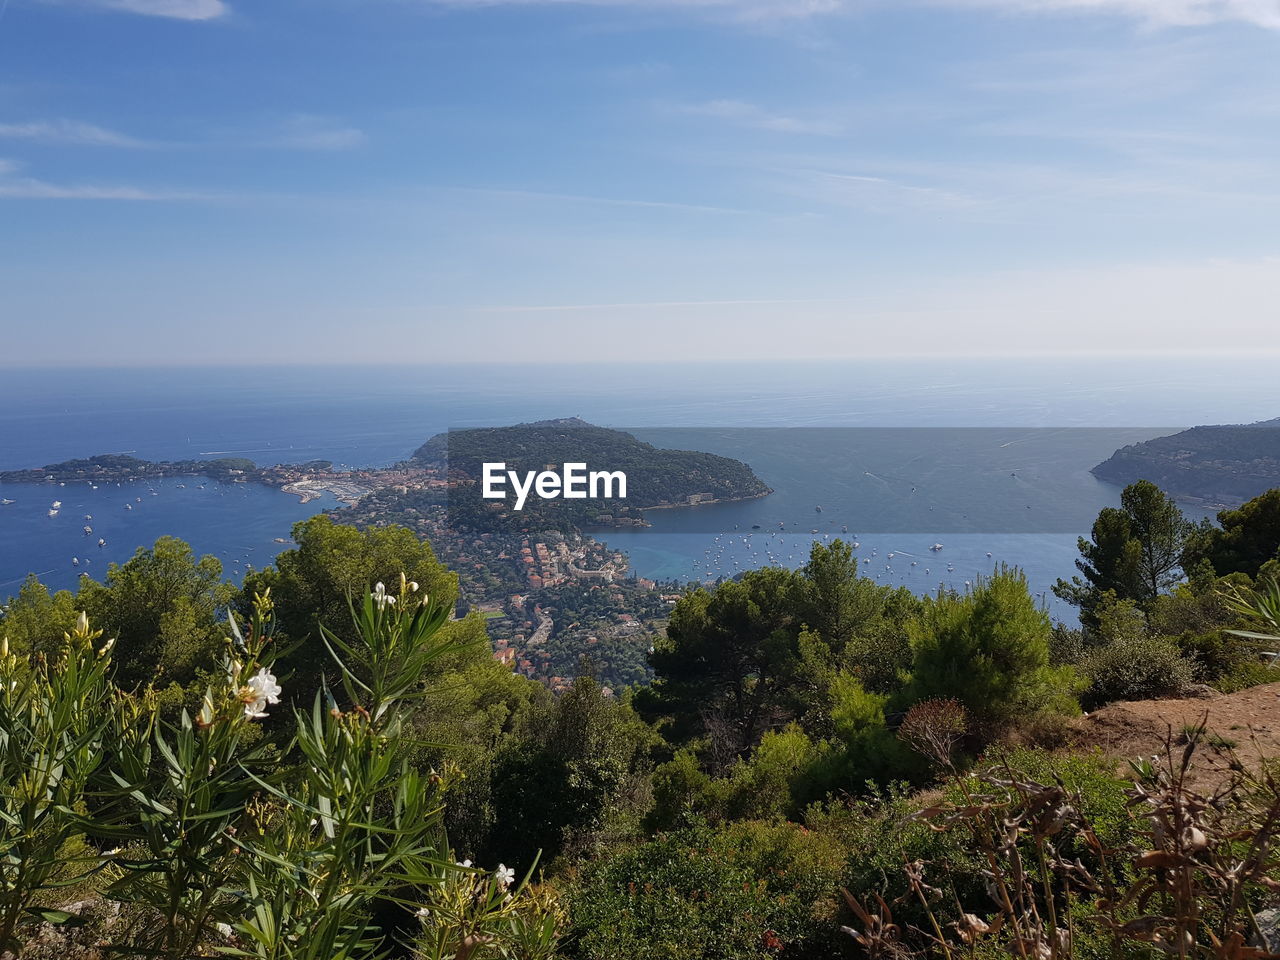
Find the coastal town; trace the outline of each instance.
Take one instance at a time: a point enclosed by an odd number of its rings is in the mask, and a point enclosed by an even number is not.
[[[266,485],[310,503],[330,495],[340,504],[325,511],[336,521],[365,528],[403,525],[429,543],[439,559],[459,576],[459,597],[454,616],[483,615],[495,659],[557,691],[582,672],[585,664],[610,691],[647,681],[649,652],[665,629],[668,615],[684,588],[635,576],[624,553],[591,536],[590,531],[645,526],[641,508],[621,504],[583,512],[572,503],[539,501],[518,512],[477,496],[475,464],[487,458],[514,460],[510,448],[521,449],[532,464],[553,463],[566,444],[601,463],[626,463],[645,509],[688,507],[767,495],[771,491],[741,462],[690,451],[658,450],[621,431],[605,430],[572,418],[514,427],[451,432],[448,447],[437,436],[404,461],[388,467],[340,469],[328,460],[261,466],[242,458],[153,462],[122,454],[102,455],[0,474],[0,482],[55,484],[145,483],[163,478],[202,477],[221,483]]]

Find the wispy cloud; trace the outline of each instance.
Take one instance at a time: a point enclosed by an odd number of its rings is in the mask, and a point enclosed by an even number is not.
[[[140,148],[150,146],[147,142],[112,130],[88,123],[63,119],[15,123],[0,123],[0,138],[50,144],[100,146],[130,148]]]
[[[693,204],[674,201],[622,198],[527,190],[477,187],[454,187],[453,191],[466,194],[580,204],[604,205],[608,206],[661,209],[706,213],[727,214],[750,214],[754,212],[744,209],[702,204]]]
[[[269,128],[250,131],[226,131],[207,141],[167,141],[145,140],[91,123],[65,119],[42,120],[0,123],[0,140],[14,140],[53,145],[128,148],[135,149],[168,148],[173,149],[221,147],[233,148],[338,151],[355,148],[367,142],[367,137],[360,129],[330,118],[308,114],[295,114]]]
[[[296,114],[286,119],[279,132],[265,137],[255,145],[274,148],[326,151],[339,151],[360,147],[368,141],[362,130],[322,116],[307,114]]]
[[[856,302],[847,298],[782,298],[778,299],[740,299],[649,301],[605,303],[541,305],[497,305],[468,307],[469,312],[482,313],[525,313],[593,311],[627,309],[705,308],[733,306],[825,304]]]
[[[952,189],[915,183],[873,175],[818,170],[789,171],[793,191],[830,204],[860,208],[876,212],[926,211],[970,212],[982,205],[973,195]]]
[[[504,5],[530,5],[571,4],[589,6],[654,10],[693,10],[722,16],[737,20],[754,21],[798,20],[839,10],[844,4],[843,0],[423,0],[442,6],[465,7],[486,7]]]
[[[104,9],[150,16],[190,21],[203,21],[216,19],[229,13],[230,7],[222,0],[82,0],[87,5]]]
[[[862,9],[910,4],[922,7],[987,9],[1018,14],[1065,13],[1113,15],[1131,17],[1153,26],[1186,27],[1233,21],[1248,23],[1267,28],[1280,29],[1280,0],[424,0],[439,5],[480,7],[501,5],[576,4],[584,5],[655,10],[680,8],[725,13],[741,19],[754,20],[800,19],[847,9]]]
[[[212,195],[189,191],[145,188],[129,185],[75,184],[56,183],[22,175],[21,165],[14,161],[0,158],[0,198],[29,199],[142,201],[184,201],[217,199]]]
[[[675,113],[690,116],[717,119],[740,126],[782,133],[822,135],[834,135],[840,132],[840,126],[830,121],[803,118],[769,111],[755,104],[735,99],[715,99],[699,103],[681,104],[672,108]]]
[[[988,8],[1017,13],[1058,13],[1065,12],[1115,14],[1135,18],[1155,26],[1198,26],[1227,21],[1238,21],[1272,29],[1280,29],[1280,0],[926,0],[930,5],[951,7]]]

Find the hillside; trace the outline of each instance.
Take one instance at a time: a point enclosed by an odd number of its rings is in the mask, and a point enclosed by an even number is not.
[[[1280,418],[1252,424],[1198,426],[1178,433],[1123,447],[1090,471],[1100,479],[1123,486],[1140,479],[1149,480],[1179,499],[1198,501],[1213,507],[1234,507],[1280,484]]]
[[[584,462],[589,470],[623,471],[628,479],[626,501],[586,500],[539,500],[531,496],[516,520],[526,524],[534,520],[558,528],[587,524],[641,524],[644,509],[742,500],[764,496],[773,492],[746,464],[733,459],[701,452],[658,448],[623,431],[596,426],[578,418],[563,418],[502,427],[457,430],[434,436],[415,451],[409,463],[446,470],[455,484],[450,495],[450,511],[456,521],[471,521],[478,526],[489,526],[507,516],[506,503],[481,499],[480,486],[484,462],[503,462],[514,471],[542,470],[569,462]]]

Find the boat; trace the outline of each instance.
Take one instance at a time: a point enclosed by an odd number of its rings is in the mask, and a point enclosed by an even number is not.
[[[93,532],[93,528],[88,525],[83,526],[83,531],[86,536]]]
[[[98,543],[98,545],[101,549],[101,547],[105,546],[106,542],[104,538],[99,538]]]
[[[819,513],[823,513],[823,508],[820,506],[815,506],[815,512]]]
[[[125,504],[124,506],[126,510],[132,510],[133,506],[130,504]]]
[[[943,544],[939,542],[932,545],[929,549],[934,552],[942,551],[943,547]]]
[[[90,514],[86,514],[83,518],[87,521],[91,521],[94,517]]]
[[[56,500],[52,502],[51,506],[53,509],[57,509],[61,508],[62,504],[61,500]]]
[[[72,560],[72,564],[75,566],[79,566],[80,562],[80,561],[78,557],[73,557]]]
[[[0,504],[8,505],[16,502],[14,499],[0,499]]]
[[[48,512],[48,517],[53,517],[57,516],[59,512],[58,509],[51,508]]]

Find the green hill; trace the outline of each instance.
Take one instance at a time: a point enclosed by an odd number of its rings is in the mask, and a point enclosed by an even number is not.
[[[447,469],[452,480],[464,481],[450,494],[450,510],[455,520],[474,519],[480,527],[508,513],[509,502],[482,499],[480,483],[485,462],[505,462],[508,469],[520,472],[558,469],[566,462],[586,463],[588,471],[622,471],[627,477],[626,501],[582,500],[541,500],[531,497],[516,519],[527,522],[536,518],[559,528],[595,523],[639,523],[644,509],[756,498],[773,492],[741,461],[702,452],[658,448],[623,431],[599,427],[574,417],[501,427],[458,430],[434,436],[414,452],[410,462]]]
[[[1148,479],[1179,499],[1200,501],[1211,506],[1236,506],[1280,484],[1280,418],[1251,424],[1198,426],[1178,433],[1123,447],[1090,471],[1099,478],[1122,486],[1139,479]]]

